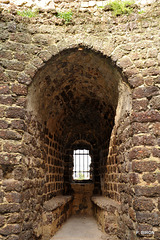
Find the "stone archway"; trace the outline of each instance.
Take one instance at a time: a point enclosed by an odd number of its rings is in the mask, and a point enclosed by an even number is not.
[[[73,163],[69,160],[72,153],[72,146],[75,141],[86,141],[91,144],[94,162],[94,185],[93,192],[111,198],[115,201],[121,202],[121,193],[119,187],[119,181],[120,177],[123,173],[119,168],[121,164],[118,160],[117,144],[118,140],[118,127],[122,128],[124,122],[129,121],[131,108],[131,91],[125,82],[126,80],[119,69],[112,61],[101,53],[88,49],[82,46],[78,46],[73,48],[62,51],[57,55],[53,56],[35,75],[32,83],[29,87],[27,106],[28,115],[27,120],[28,131],[32,134],[34,141],[31,148],[35,154],[32,155],[29,148],[27,157],[32,158],[30,167],[31,175],[36,172],[36,177],[39,183],[36,193],[42,201],[49,201],[53,197],[72,192],[71,182],[70,181],[73,169]],[[43,236],[44,232],[43,227],[44,223],[41,219],[43,209],[39,206],[41,210],[37,215],[36,219],[40,219],[34,223],[35,235],[39,236]],[[27,149],[27,140],[27,134],[24,138],[24,143]],[[54,231],[50,229],[50,234],[53,235]],[[45,222],[47,222],[47,218],[45,214]],[[35,164],[36,160],[39,165]],[[45,239],[49,238],[48,234]],[[36,205],[40,205],[37,201]],[[131,187],[129,183],[128,187]]]

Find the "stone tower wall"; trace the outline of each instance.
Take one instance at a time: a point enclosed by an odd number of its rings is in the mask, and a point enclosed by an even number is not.
[[[43,211],[42,206],[45,201],[56,195],[62,194],[64,190],[64,181],[63,177],[65,153],[64,145],[61,138],[64,126],[63,122],[58,122],[54,129],[50,123],[46,127],[46,122],[36,116],[27,106],[28,90],[37,75],[49,62],[53,58],[58,71],[59,62],[64,51],[69,52],[73,49],[86,49],[96,54],[101,54],[105,58],[111,60],[113,68],[119,69],[124,84],[129,90],[132,101],[131,111],[116,120],[111,136],[111,141],[99,147],[101,166],[101,179],[103,183],[102,191],[104,195],[110,197],[121,204],[121,211],[118,219],[120,228],[116,234],[121,239],[160,239],[160,233],[160,147],[160,84],[159,72],[160,74],[159,17],[160,10],[159,2],[147,7],[144,13],[138,15],[136,11],[129,16],[125,15],[114,17],[112,13],[100,8],[73,9],[73,16],[71,22],[67,23],[62,19],[57,17],[57,12],[49,10],[40,12],[36,18],[30,18],[18,16],[15,7],[9,11],[1,8],[1,22],[0,81],[0,165],[0,239],[7,240],[38,239],[43,235],[43,231],[36,232],[43,225],[41,217]]]

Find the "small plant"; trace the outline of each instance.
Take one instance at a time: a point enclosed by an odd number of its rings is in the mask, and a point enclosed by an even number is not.
[[[78,180],[84,180],[84,176],[80,171]]]
[[[98,9],[104,9],[104,6],[97,6]]]
[[[109,4],[114,15],[117,16],[124,14],[130,14],[133,10],[132,6],[134,2],[135,1],[126,1],[116,0],[110,3]]]
[[[29,10],[17,11],[17,13],[18,15],[24,17],[33,18],[31,17],[36,17],[38,15],[38,11],[37,10],[33,11],[28,9]]]
[[[141,14],[146,12],[144,10],[140,10],[139,12],[138,10],[138,14]]]
[[[65,23],[69,23],[71,21],[73,13],[72,10],[70,10],[66,12],[58,12],[58,17],[64,19]]]

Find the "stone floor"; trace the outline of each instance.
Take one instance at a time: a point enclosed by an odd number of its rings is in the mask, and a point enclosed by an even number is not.
[[[99,240],[104,239],[104,235],[99,229],[95,219],[92,217],[80,217],[72,216],[71,218],[67,220],[67,221],[57,233],[50,239],[53,240]]]

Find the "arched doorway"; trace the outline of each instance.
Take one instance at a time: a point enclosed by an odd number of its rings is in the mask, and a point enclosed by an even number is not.
[[[75,189],[73,189],[73,149],[84,149],[89,146],[92,152],[93,170],[93,176],[90,193],[98,195],[106,196],[116,201],[120,201],[119,180],[121,172],[117,158],[117,150],[116,146],[117,136],[117,130],[120,123],[129,116],[131,108],[131,102],[130,89],[124,81],[121,71],[116,67],[112,61],[101,54],[80,46],[76,48],[63,51],[59,54],[53,57],[38,71],[29,87],[27,108],[28,116],[28,130],[33,136],[32,152],[28,154],[31,163],[30,168],[31,174],[36,171],[37,184],[35,188],[35,194],[32,198],[32,202],[34,198],[38,197],[43,203],[57,196],[68,195],[74,195]],[[37,237],[44,235],[43,224],[45,223],[41,219],[43,208],[39,207],[40,211],[35,213],[36,219],[34,226]],[[83,196],[82,201],[77,204],[77,208],[74,213],[80,214],[82,209],[89,206],[82,206]],[[59,228],[58,221],[54,227],[56,231]],[[36,154],[35,148],[39,150],[39,155]],[[45,222],[48,223],[47,215],[45,215]],[[38,205],[37,198],[34,205]],[[69,217],[67,212],[64,218]],[[69,213],[72,213],[72,205]],[[50,231],[51,235],[55,231]],[[49,239],[47,234],[45,239]]]

